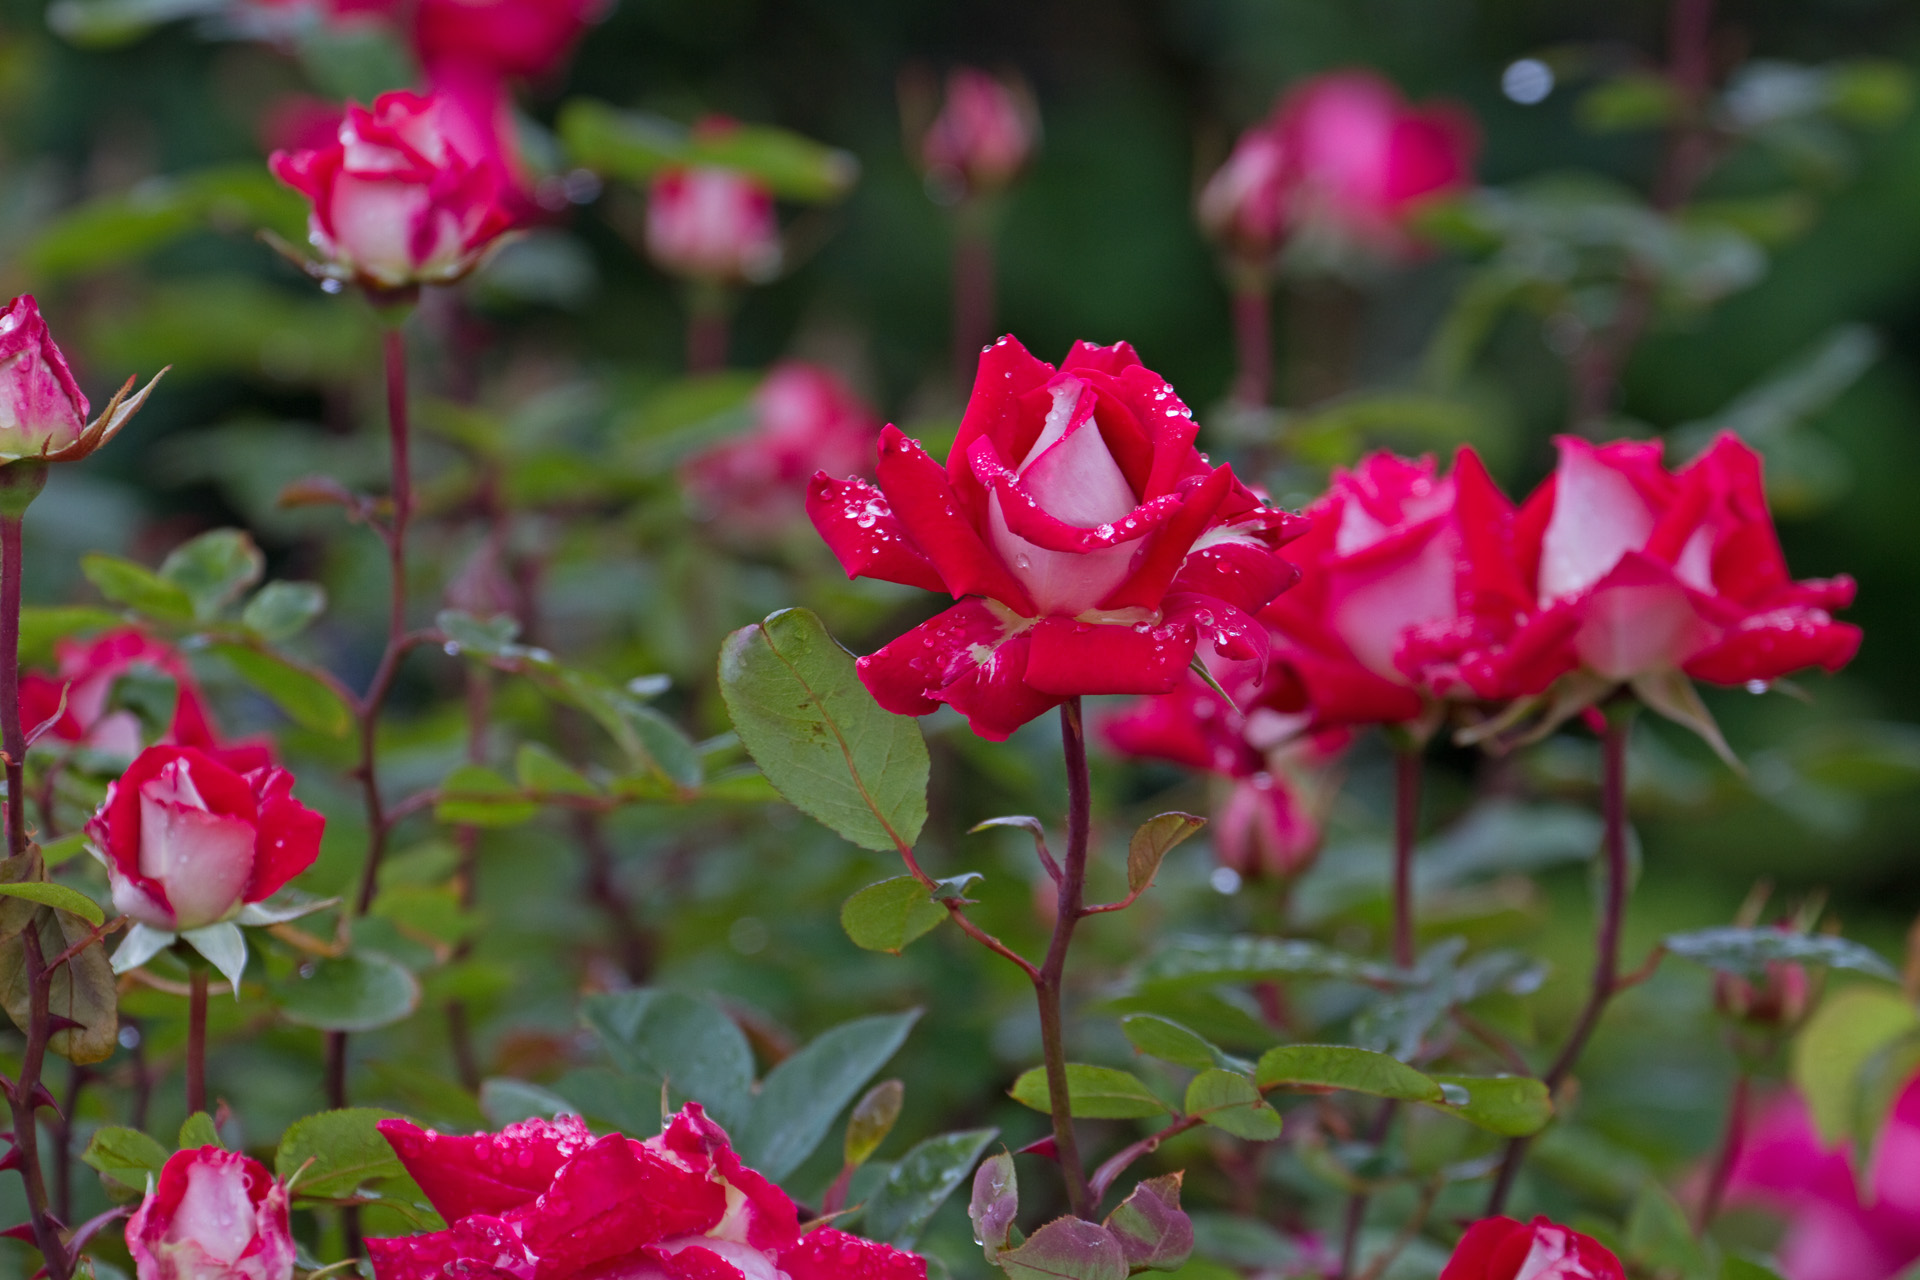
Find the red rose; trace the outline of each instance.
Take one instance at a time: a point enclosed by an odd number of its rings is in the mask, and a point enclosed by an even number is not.
[[[795,1205],[778,1187],[740,1163],[723,1131],[690,1102],[658,1137],[641,1142],[616,1133],[596,1140],[577,1117],[521,1122],[496,1134],[450,1137],[393,1118],[378,1125],[448,1227],[430,1234],[366,1241],[377,1280],[439,1280],[446,1274],[472,1272],[523,1280],[571,1280],[575,1277],[620,1275],[722,1280],[926,1280],[926,1261],[912,1254],[823,1226],[802,1234]]]
[[[277,767],[256,768],[244,774],[207,752],[192,747],[154,746],[141,753],[122,776],[109,786],[105,800],[86,828],[93,852],[106,864],[115,908],[143,924],[166,931],[188,931],[232,918],[244,905],[265,900],[315,861],[326,820],[291,797],[293,775]]]
[[[1414,462],[1383,452],[1370,455],[1351,471],[1336,471],[1328,492],[1307,510],[1313,529],[1288,551],[1302,566],[1301,585],[1273,602],[1262,615],[1274,628],[1276,657],[1297,679],[1318,724],[1405,723],[1421,718],[1431,696],[1448,696],[1459,684],[1430,652],[1440,642],[1463,644],[1506,632],[1512,616],[1527,603],[1509,549],[1514,511],[1470,447],[1461,447],[1451,474],[1441,478],[1431,456]]]
[[[834,372],[818,366],[790,360],[771,369],[752,400],[754,424],[749,432],[694,456],[682,467],[681,480],[697,507],[731,534],[764,539],[783,531],[802,511],[810,478],[817,472],[839,475],[867,471],[881,424],[875,414]]]
[[[1495,1217],[1473,1223],[1461,1240],[1438,1280],[1626,1280],[1620,1260],[1596,1240],[1538,1216],[1528,1225],[1509,1218]]]
[[[482,155],[469,154],[457,145],[442,118],[443,104],[439,96],[397,91],[381,95],[370,109],[352,103],[333,144],[316,150],[274,153],[269,162],[275,176],[311,201],[310,238],[323,257],[341,274],[383,290],[456,280],[473,270],[486,250],[514,224],[497,165]]]
[[[1460,646],[1460,673],[1487,698],[1537,694],[1562,675],[1581,670],[1600,681],[1619,683],[1673,671],[1723,686],[1766,682],[1813,665],[1834,672],[1851,660],[1860,642],[1859,628],[1832,620],[1829,610],[1850,604],[1855,588],[1850,577],[1796,582],[1790,578],[1766,504],[1759,456],[1730,432],[1676,474],[1664,468],[1658,441],[1597,445],[1563,436],[1557,472],[1526,502],[1515,522],[1515,558],[1536,601],[1500,644]]]
[[[1039,122],[1031,100],[1022,87],[1010,84],[974,67],[958,67],[949,74],[945,102],[922,141],[921,157],[928,171],[967,192],[994,191],[1010,182],[1024,166],[1038,138]]]
[[[972,396],[945,468],[892,425],[882,432],[876,485],[816,475],[807,506],[816,526],[851,576],[868,576],[947,592],[961,602],[859,662],[861,678],[883,706],[900,714],[927,714],[944,702],[966,715],[976,733],[996,740],[1070,697],[1083,694],[1167,692],[1180,682],[1202,639],[1224,659],[1265,670],[1268,632],[1252,615],[1292,581],[1296,571],[1275,552],[1301,529],[1299,518],[1266,506],[1224,466],[1214,467],[1192,445],[1197,426],[1169,384],[1141,364],[1130,346],[1077,343],[1057,371],[1007,336],[984,351]]]
[[[654,180],[649,191],[645,234],[648,253],[661,268],[676,275],[719,283],[768,281],[780,270],[781,248],[772,192],[761,182],[743,171],[722,167],[707,166],[671,169]]]
[[[176,1152],[166,1160],[159,1176],[126,1226],[126,1242],[135,1262],[138,1280],[291,1280],[297,1253],[290,1231],[287,1188],[262,1164],[242,1154],[208,1146]]]

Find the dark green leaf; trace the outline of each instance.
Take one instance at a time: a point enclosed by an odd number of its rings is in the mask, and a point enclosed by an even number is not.
[[[864,949],[898,955],[907,945],[927,933],[947,918],[948,910],[930,898],[927,888],[912,876],[899,876],[867,887],[847,899],[841,910],[841,923],[849,938]]]
[[[657,1082],[665,1079],[676,1098],[691,1098],[704,1104],[721,1124],[735,1131],[748,1119],[753,1067],[752,1052],[742,1031],[715,1006],[687,995],[648,988],[634,990],[590,997],[581,1003],[584,1018],[599,1033],[616,1066],[623,1072],[646,1076]]]
[[[242,680],[266,696],[300,726],[334,737],[344,737],[353,726],[354,714],[338,691],[318,675],[276,654],[233,643],[211,645],[211,651],[224,658]]]
[[[349,1196],[365,1182],[403,1175],[401,1163],[377,1125],[381,1119],[400,1118],[398,1113],[378,1108],[352,1108],[318,1113],[295,1121],[284,1133],[274,1160],[275,1173],[283,1180],[299,1179],[294,1185],[295,1195],[323,1199]]]
[[[1197,1070],[1213,1067],[1233,1068],[1234,1061],[1206,1038],[1173,1020],[1159,1015],[1142,1013],[1129,1015],[1121,1019],[1122,1030],[1132,1044],[1143,1053],[1160,1060]]]
[[[1772,928],[1717,927],[1667,936],[1663,944],[1672,953],[1718,971],[1751,977],[1764,975],[1768,965],[1781,962],[1811,964],[1856,971],[1895,982],[1900,976],[1873,950],[1844,938],[1827,935],[1795,933]]]
[[[299,581],[276,581],[268,583],[248,601],[241,615],[242,625],[269,642],[278,644],[299,634],[325,611],[327,600],[325,589],[319,583]]]
[[[26,245],[17,260],[37,288],[45,288],[57,278],[135,260],[188,233],[211,226],[231,228],[247,235],[264,226],[294,240],[305,234],[306,202],[279,183],[256,161],[155,178],[126,191],[99,198],[68,211],[50,223]],[[83,12],[76,4],[59,11],[70,14]],[[115,0],[137,6],[143,0]]]
[[[1718,1280],[1783,1280],[1782,1276],[1770,1267],[1757,1261],[1729,1253],[1723,1260]],[[1907,1280],[1904,1275],[1898,1280]]]
[[[42,881],[25,881],[21,882],[0,883],[0,894],[28,900],[80,917],[96,928],[105,922],[105,913],[95,901],[86,895],[65,885]]]
[[[780,197],[804,201],[828,201],[842,197],[858,175],[858,163],[848,153],[824,146],[787,131],[765,126],[736,125],[724,130],[692,130],[659,116],[640,112],[623,112],[593,100],[575,99],[562,108],[559,124],[560,135],[573,161],[610,176],[645,181],[669,167],[681,165],[714,165],[742,170],[755,176]]]
[[[916,1144],[893,1167],[877,1191],[868,1199],[862,1225],[863,1233],[903,1249],[912,1249],[929,1219],[965,1179],[984,1149],[998,1136],[998,1129],[989,1128],[941,1134]]]
[[[259,581],[264,571],[264,557],[247,532],[235,529],[215,529],[175,548],[163,561],[158,575],[183,589],[191,600],[196,621],[211,621],[240,594]]]
[[[273,986],[273,995],[282,1015],[296,1024],[322,1029],[355,1032],[372,1030],[406,1018],[418,1006],[421,994],[418,982],[406,968],[379,953],[363,952],[335,959],[320,960]]]
[[[1151,883],[1166,853],[1206,825],[1206,819],[1182,812],[1168,812],[1154,816],[1136,830],[1130,842],[1127,864],[1127,879],[1130,893],[1141,893]]]
[[[829,1130],[835,1117],[898,1049],[921,1014],[916,1010],[907,1013],[862,1018],[834,1027],[782,1061],[767,1075],[751,1105],[747,1123],[734,1134],[743,1159],[770,1179],[782,1180],[814,1151]]]
[[[443,610],[436,616],[436,625],[445,636],[448,646],[454,650],[484,657],[498,656],[508,651],[519,631],[519,623],[511,617],[504,615],[482,620],[456,610]]]
[[[531,1118],[551,1119],[564,1114],[579,1114],[580,1108],[562,1096],[547,1089],[520,1080],[496,1077],[482,1081],[479,1096],[479,1104],[491,1126],[502,1127]]]
[[[528,791],[545,794],[593,797],[600,795],[599,789],[589,780],[544,746],[532,742],[520,745],[515,758],[515,772],[521,787]]]
[[[925,822],[929,757],[916,721],[884,711],[857,678],[853,656],[835,642],[815,615],[800,608],[774,613],[761,624],[736,631],[725,641],[720,660],[720,682],[725,701],[741,740],[768,778],[793,804],[854,843],[877,852],[912,847]]]
[[[1442,1087],[1447,1096],[1439,1108],[1481,1128],[1508,1137],[1524,1137],[1537,1133],[1551,1121],[1555,1110],[1544,1082],[1531,1077],[1512,1075],[1480,1076],[1444,1075],[1436,1074],[1430,1078]]]
[[[1118,1239],[1104,1227],[1073,1217],[1065,1217],[1046,1224],[1017,1248],[1001,1254],[997,1260],[1010,1280],[1126,1280],[1130,1270],[1127,1257]]]
[[[1165,1114],[1169,1109],[1144,1083],[1128,1072],[1103,1066],[1069,1063],[1066,1067],[1071,1114],[1078,1118],[1099,1119],[1140,1118]],[[1044,1067],[1036,1067],[1022,1074],[1009,1092],[1019,1102],[1041,1112],[1051,1113],[1050,1093]]]
[[[1697,1276],[1708,1272],[1708,1259],[1701,1241],[1696,1237],[1686,1212],[1659,1182],[1650,1179],[1642,1187],[1629,1215],[1627,1226],[1627,1257],[1653,1273]]]
[[[1433,1079],[1389,1055],[1350,1046],[1336,1045],[1291,1045],[1274,1048],[1260,1058],[1255,1078],[1260,1087],[1327,1087],[1410,1101],[1437,1103],[1442,1101],[1442,1092]]]
[[[194,616],[193,602],[184,589],[135,563],[95,551],[83,557],[81,564],[83,574],[107,599],[155,619],[176,622],[190,622]]]
[[[435,818],[444,824],[496,827],[520,825],[537,816],[540,804],[527,798],[521,788],[485,765],[466,764],[458,767],[443,781],[435,808]]]
[[[1280,1115],[1263,1100],[1259,1091],[1245,1075],[1212,1067],[1197,1074],[1189,1084],[1183,1109],[1187,1115],[1202,1117],[1207,1123],[1239,1137],[1250,1140],[1269,1140],[1279,1136],[1282,1126]]]
[[[145,1195],[151,1180],[157,1179],[170,1152],[157,1141],[141,1131],[119,1126],[105,1126],[95,1131],[80,1159],[99,1172],[110,1195],[121,1202]]]

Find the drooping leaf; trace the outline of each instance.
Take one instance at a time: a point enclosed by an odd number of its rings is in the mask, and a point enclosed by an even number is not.
[[[1189,1084],[1183,1109],[1188,1116],[1200,1116],[1210,1125],[1247,1140],[1264,1141],[1278,1137],[1282,1127],[1281,1117],[1262,1097],[1259,1090],[1245,1075],[1211,1067],[1198,1073]]]
[[[525,823],[538,815],[540,804],[527,798],[522,788],[488,767],[476,764],[463,764],[452,771],[442,783],[435,807],[436,820],[449,825],[504,827]]]
[[[1012,1155],[1003,1149],[980,1164],[973,1181],[968,1213],[973,1226],[975,1242],[982,1247],[987,1263],[996,1263],[999,1254],[1011,1246],[1019,1207],[1017,1174]]]
[[[353,726],[353,712],[334,687],[311,671],[279,655],[239,644],[217,643],[209,649],[226,661],[243,681],[270,699],[298,725],[334,737],[344,737]]]
[[[275,1173],[284,1180],[300,1175],[294,1189],[297,1196],[330,1198],[347,1197],[366,1182],[403,1175],[404,1170],[387,1139],[378,1132],[377,1123],[384,1118],[399,1118],[399,1113],[377,1108],[351,1108],[317,1113],[294,1122],[283,1135],[274,1160]]]
[[[866,1234],[904,1249],[913,1249],[926,1223],[966,1178],[983,1151],[999,1134],[995,1128],[944,1133],[916,1144],[893,1165],[886,1178],[868,1200],[862,1226]]]
[[[150,1179],[157,1179],[170,1152],[157,1141],[141,1131],[119,1126],[105,1126],[95,1131],[80,1159],[99,1172],[109,1194],[118,1201],[138,1199],[146,1193]]]
[[[1178,1271],[1193,1252],[1195,1240],[1192,1221],[1180,1207],[1181,1173],[1175,1173],[1143,1180],[1108,1217],[1104,1224],[1120,1243],[1131,1267],[1165,1271]]]
[[[643,988],[591,997],[581,1003],[584,1018],[599,1034],[614,1063],[622,1072],[649,1077],[655,1092],[664,1079],[676,1098],[699,1100],[732,1132],[747,1121],[753,1075],[752,1052],[744,1033],[716,1006],[680,993]]]
[[[239,529],[218,529],[202,534],[175,548],[160,565],[159,576],[183,589],[191,601],[196,621],[210,622],[239,595],[260,580],[264,572],[264,556],[248,534]]]
[[[1457,1116],[1480,1128],[1508,1137],[1524,1137],[1539,1132],[1551,1121],[1554,1111],[1551,1098],[1544,1082],[1532,1077],[1513,1075],[1473,1076],[1435,1074],[1432,1078],[1447,1096],[1439,1108]]]
[[[272,994],[282,1015],[294,1023],[319,1029],[356,1032],[373,1030],[408,1017],[418,1006],[421,996],[419,981],[405,967],[377,952],[358,952],[347,956],[316,961],[310,968],[272,985]]]
[[[1071,1114],[1078,1118],[1099,1119],[1139,1118],[1165,1114],[1169,1108],[1145,1084],[1129,1072],[1104,1066],[1068,1063],[1066,1069]],[[1051,1114],[1050,1091],[1044,1067],[1037,1067],[1023,1073],[1016,1081],[1009,1094],[1016,1100],[1038,1111]]]
[[[921,1013],[917,1009],[906,1013],[862,1018],[834,1027],[785,1059],[766,1076],[752,1102],[746,1124],[734,1135],[737,1147],[748,1164],[776,1181],[783,1179],[819,1146],[838,1114],[897,1051]]]
[[[193,600],[182,587],[133,562],[96,552],[83,557],[81,564],[83,574],[108,600],[125,606],[149,617],[167,621],[186,622],[194,618]]]
[[[1144,891],[1153,879],[1167,853],[1206,825],[1207,819],[1181,812],[1168,812],[1154,816],[1136,830],[1130,841],[1127,863],[1128,892],[1137,894]]]
[[[1900,977],[1888,963],[1868,947],[1840,937],[1821,934],[1800,934],[1772,928],[1720,927],[1670,935],[1663,942],[1669,952],[1722,972],[1752,977],[1763,976],[1769,964],[1783,962],[1818,965],[1855,971],[1892,981]]]
[[[845,1166],[858,1167],[870,1159],[891,1132],[899,1117],[904,1101],[905,1090],[903,1082],[897,1079],[888,1079],[874,1086],[856,1103],[849,1117],[843,1147],[843,1158]]]
[[[881,852],[912,847],[925,822],[929,759],[918,725],[911,717],[897,716],[882,709],[857,678],[853,656],[835,642],[815,615],[803,609],[788,609],[728,636],[719,661],[723,697],[741,740],[771,782],[800,809],[859,846]]]
[[[874,884],[854,894],[843,904],[840,917],[843,929],[851,940],[863,949],[897,955],[909,944],[933,929],[948,917],[948,909],[932,899],[926,886],[912,876],[899,876]]]
[[[1043,1226],[1017,1248],[1000,1254],[998,1262],[1010,1280],[1125,1280],[1130,1271],[1126,1254],[1119,1240],[1103,1226],[1073,1217],[1063,1217]]]
[[[49,1010],[73,1023],[50,1036],[47,1046],[55,1053],[81,1065],[102,1061],[117,1049],[118,997],[114,977],[103,943],[90,944],[50,976]],[[26,1027],[30,1014],[29,987],[26,974],[25,946],[37,946],[45,964],[91,935],[94,926],[77,915],[35,904],[10,935],[0,939],[0,1002],[18,1027]],[[26,904],[26,899],[8,897],[1,900]],[[5,863],[17,866],[18,860],[9,858]],[[23,860],[36,860],[30,852]]]
[[[1345,1045],[1288,1045],[1270,1050],[1260,1059],[1254,1080],[1262,1087],[1316,1087],[1335,1088],[1387,1098],[1435,1103],[1443,1100],[1441,1088],[1431,1077],[1386,1054]]]

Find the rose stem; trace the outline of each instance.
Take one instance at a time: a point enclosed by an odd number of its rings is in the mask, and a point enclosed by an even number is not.
[[[1095,1209],[1073,1129],[1066,1066],[1062,1012],[1062,979],[1071,938],[1082,912],[1091,815],[1090,787],[1080,701],[1076,696],[1061,705],[1061,723],[1069,794],[1068,839],[1051,942],[1035,982],[1056,1152],[1065,1179],[1071,1211],[1078,1217],[1090,1219]]]
[[[6,818],[9,856],[19,856],[27,851],[26,794],[23,775],[26,750],[20,716],[18,657],[21,601],[22,543],[22,516],[0,516],[0,747],[4,748],[6,763],[7,803]]]
[[[1735,1165],[1745,1140],[1749,1112],[1751,1075],[1743,1065],[1737,1072],[1730,1094],[1728,1114],[1722,1141],[1696,1220],[1696,1233],[1704,1236],[1719,1212]]]
[[[706,375],[721,372],[726,367],[729,343],[728,301],[722,285],[699,282],[688,291],[687,365],[689,374]]]
[[[1416,941],[1413,868],[1417,843],[1423,757],[1419,747],[1410,743],[1398,743],[1395,747],[1395,835],[1392,892],[1392,951],[1395,965],[1402,970],[1412,969],[1416,960]],[[1350,1197],[1344,1231],[1340,1277],[1353,1275],[1359,1239],[1369,1200],[1368,1194],[1361,1190]],[[1383,1141],[1390,1129],[1398,1107],[1390,1100],[1383,1103],[1369,1136],[1376,1145]]]
[[[971,384],[983,348],[992,340],[995,311],[995,258],[985,211],[970,197],[956,212],[952,276],[953,300],[953,360],[956,385],[964,389]]]
[[[206,1027],[208,1007],[208,976],[206,968],[196,963],[190,973],[188,1040],[186,1050],[186,1080],[187,1108],[190,1115],[207,1111],[206,1072]]]
[[[377,772],[378,722],[410,640],[406,632],[406,576],[405,539],[412,508],[406,345],[400,317],[387,321],[383,334],[391,457],[392,517],[385,532],[390,564],[390,597],[388,637],[378,667],[358,708],[360,756],[356,771],[361,782],[368,829],[367,853],[352,917],[364,916],[372,905],[389,829]],[[327,1032],[326,1091],[332,1108],[347,1106],[347,1033],[340,1031]]]
[[[1628,701],[1606,708],[1606,723],[1602,738],[1602,797],[1604,822],[1605,890],[1596,944],[1596,960],[1589,998],[1562,1050],[1543,1079],[1550,1097],[1556,1093],[1579,1059],[1608,1004],[1620,988],[1619,955],[1628,886],[1627,746],[1636,705]],[[1488,1216],[1501,1214],[1531,1141],[1526,1137],[1511,1140],[1489,1201]]]
[[[1271,329],[1271,289],[1264,271],[1248,270],[1234,281],[1232,292],[1232,318],[1238,366],[1231,397],[1239,405],[1256,408],[1266,406],[1270,397],[1272,376]]]

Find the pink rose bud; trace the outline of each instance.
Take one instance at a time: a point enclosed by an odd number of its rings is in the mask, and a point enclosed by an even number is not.
[[[1268,653],[1268,630],[1252,616],[1295,578],[1276,550],[1302,530],[1300,518],[1268,506],[1225,466],[1213,466],[1193,445],[1197,424],[1168,383],[1142,365],[1130,345],[1076,344],[1058,370],[1006,336],[983,352],[973,392],[945,467],[892,425],[881,436],[876,484],[816,475],[807,508],[816,526],[848,572],[949,593],[959,603],[859,662],[860,677],[883,707],[918,716],[951,704],[982,737],[997,740],[1068,698],[1096,693],[1165,693],[1183,681],[1197,651],[1264,672]]]
[[[1249,880],[1262,877],[1284,880],[1294,878],[1313,863],[1325,835],[1319,821],[1288,779],[1263,772],[1236,782],[1226,803],[1218,810],[1214,824],[1214,844],[1221,862]]]
[[[1474,1222],[1465,1233],[1438,1280],[1625,1280],[1625,1271],[1617,1257],[1596,1240],[1538,1216],[1528,1225],[1507,1217],[1494,1217]]]
[[[219,755],[193,747],[155,746],[145,750],[108,790],[105,800],[86,828],[92,850],[106,865],[115,908],[141,923],[167,931],[184,931],[227,920],[247,904],[265,900],[315,861],[326,819],[292,798],[293,775],[275,766],[256,767],[243,774]]]
[[[922,141],[921,156],[930,178],[965,193],[989,192],[1006,186],[1023,169],[1038,139],[1039,119],[1025,86],[1006,82],[976,68],[958,67],[950,74],[944,104]]]
[[[765,282],[779,272],[782,256],[773,196],[761,182],[742,171],[721,167],[693,167],[670,170],[654,180],[649,193],[646,223],[646,243],[650,255],[661,269],[684,277],[718,283]]]
[[[514,221],[497,165],[457,147],[442,119],[443,104],[439,96],[397,91],[381,95],[370,108],[350,104],[335,140],[328,146],[300,152],[275,152],[269,162],[275,176],[311,201],[310,241],[325,260],[324,269],[335,278],[350,279],[378,291],[452,282],[468,274]]]
[[[500,1131],[464,1137],[437,1134],[400,1119],[383,1120],[378,1127],[448,1227],[440,1232],[366,1241],[377,1280],[441,1280],[446,1275],[731,1277],[758,1280],[927,1280],[924,1258],[824,1226],[802,1232],[795,1203],[768,1179],[741,1164],[724,1131],[691,1102],[655,1137],[641,1142],[615,1132],[596,1139],[578,1117],[525,1121]]]
[[[126,1241],[136,1266],[138,1280],[290,1280],[297,1256],[290,1232],[287,1189],[265,1166],[243,1154],[209,1146],[176,1152],[168,1158],[156,1182],[126,1226]]]
[[[1245,130],[1225,163],[1211,176],[1198,197],[1197,212],[1202,229],[1236,258],[1256,266],[1269,263],[1280,250],[1289,230],[1290,180],[1285,143],[1279,131],[1266,121]]]
[[[84,458],[109,440],[143,404],[160,375],[129,400],[130,378],[95,420],[88,422],[89,401],[79,388],[64,357],[54,341],[32,295],[20,295],[0,311],[0,465],[21,460],[74,461]]]

